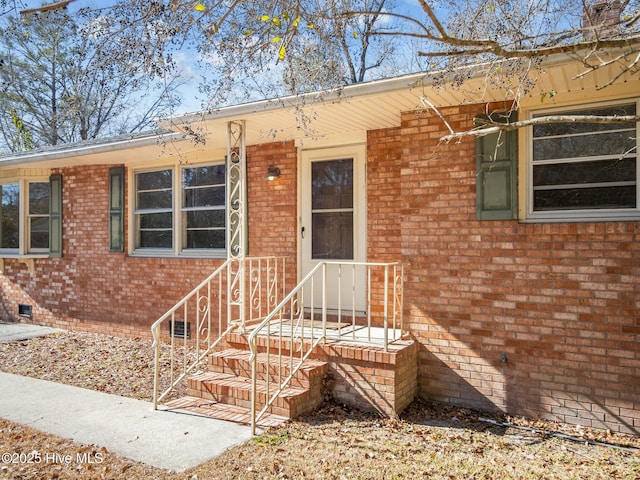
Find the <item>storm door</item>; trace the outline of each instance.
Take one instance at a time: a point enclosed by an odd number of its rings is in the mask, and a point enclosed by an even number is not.
[[[351,263],[364,261],[366,240],[365,157],[364,146],[338,148],[303,152],[302,176],[301,251],[302,255],[301,266],[303,277],[322,260],[352,264]],[[358,313],[365,312],[365,270],[346,265],[339,272],[337,266],[331,265],[329,269],[329,279],[327,283],[328,307],[333,310],[337,310],[340,304],[342,310],[351,312],[354,306]],[[315,288],[314,302],[318,307],[321,302],[321,285],[317,284]]]

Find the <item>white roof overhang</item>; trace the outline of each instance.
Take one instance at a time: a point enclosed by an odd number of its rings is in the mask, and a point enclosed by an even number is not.
[[[54,167],[89,164],[137,164],[155,161],[154,159],[216,151],[227,151],[227,126],[229,122],[245,122],[246,145],[256,145],[278,141],[295,141],[298,145],[311,148],[320,142],[332,142],[363,141],[367,131],[399,126],[402,112],[429,108],[422,98],[438,108],[453,105],[512,100],[518,87],[516,78],[499,84],[486,81],[488,70],[499,68],[497,64],[486,64],[457,70],[456,75],[465,80],[459,87],[451,87],[451,79],[440,82],[441,72],[427,72],[343,87],[339,89],[260,101],[225,107],[214,110],[161,119],[158,123],[164,132],[116,138],[39,150],[0,158],[0,168],[21,166]],[[521,104],[540,104],[541,92],[584,92],[585,98],[619,74],[620,66],[613,62],[586,75],[580,76],[585,70],[584,64],[565,54],[546,58],[539,69],[537,84],[520,97]],[[187,136],[190,131],[195,131],[205,139],[205,144],[195,142]],[[618,82],[639,83],[639,79],[631,74],[625,74]]]
[[[226,133],[228,121],[241,121],[245,123],[246,143],[250,145],[280,141],[296,141],[299,145],[312,147],[314,143],[335,139],[362,138],[366,131],[400,126],[402,112],[428,109],[430,104],[439,108],[447,106],[513,100],[518,91],[520,105],[540,105],[542,93],[554,91],[556,95],[565,92],[595,92],[620,73],[620,64],[615,62],[582,76],[587,67],[574,56],[563,54],[547,57],[537,69],[532,68],[532,75],[539,77],[532,88],[519,88],[517,78],[502,75],[501,82],[487,82],[487,75],[500,66],[495,63],[464,68],[456,71],[456,77],[465,79],[460,87],[451,87],[453,77],[442,81],[440,72],[421,73],[349,86],[334,90],[249,103],[165,119],[159,123],[161,127],[175,131],[195,130],[204,135],[210,148],[226,148]],[[627,72],[619,81],[639,80]],[[585,98],[591,98],[592,93],[585,93]]]

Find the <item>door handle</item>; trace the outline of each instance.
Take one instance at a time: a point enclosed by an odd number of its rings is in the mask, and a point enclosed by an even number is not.
[[[304,238],[305,229],[304,225],[302,228],[301,226],[301,237]]]

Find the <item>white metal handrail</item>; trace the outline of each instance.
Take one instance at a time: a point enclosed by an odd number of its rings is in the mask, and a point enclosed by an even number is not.
[[[156,321],[151,328],[153,338],[154,358],[153,409],[190,373],[194,371],[227,334],[235,330],[243,331],[246,325],[260,321],[278,304],[286,289],[286,278],[285,257],[253,257],[244,259],[228,259],[208,277]],[[182,339],[176,339],[177,326],[182,326]],[[166,332],[162,332],[162,325],[167,325]],[[192,323],[195,327],[193,333],[189,328]],[[189,340],[190,332],[194,338]],[[161,385],[164,390],[160,393]]]
[[[387,352],[389,344],[403,337],[403,265],[399,263],[376,263],[324,261],[317,264],[301,281],[250,333],[248,341],[251,352],[252,374],[252,433],[255,434],[257,422],[274,403],[318,345],[330,339],[382,346]],[[366,283],[366,305],[364,315],[357,311],[356,285],[363,279]],[[264,377],[265,399],[263,408],[257,413],[258,396],[257,387],[258,374]],[[329,280],[338,293],[337,308],[328,309],[328,284]],[[263,349],[266,354],[262,358],[261,372],[258,372],[259,338],[265,338]],[[342,299],[343,285],[352,292],[349,299]],[[331,315],[335,320],[329,329],[328,319]]]

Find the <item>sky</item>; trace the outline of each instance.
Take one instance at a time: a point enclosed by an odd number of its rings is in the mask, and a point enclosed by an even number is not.
[[[198,57],[193,51],[185,50],[176,52],[173,55],[174,60],[183,76],[189,80],[189,83],[179,91],[182,98],[182,102],[175,113],[183,113],[199,111],[203,109],[203,102],[207,100],[199,93],[198,86],[203,77],[203,72],[197,61]],[[83,8],[102,9],[107,8],[116,2],[113,0],[72,0],[67,7],[70,12],[76,11]],[[7,0],[8,5],[14,3],[18,10],[36,8],[45,5],[54,4],[60,0]],[[418,0],[396,0],[395,5],[403,11],[409,13],[413,12],[417,13],[421,12],[418,2]]]

